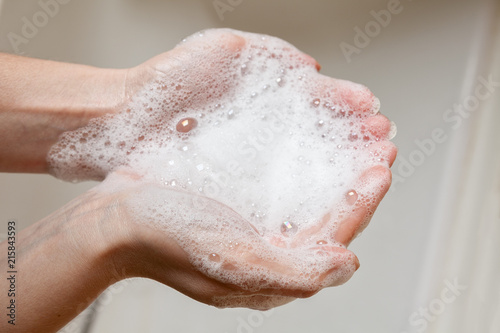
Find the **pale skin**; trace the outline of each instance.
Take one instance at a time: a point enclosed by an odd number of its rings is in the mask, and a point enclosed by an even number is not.
[[[126,204],[148,186],[139,182],[140,176],[131,171],[118,170],[101,176],[108,181],[117,179],[129,185],[110,191],[89,190],[52,214],[16,235],[16,270],[23,273],[18,276],[16,299],[17,318],[15,326],[9,325],[4,317],[0,322],[0,332],[53,332],[62,327],[94,300],[105,288],[121,279],[132,277],[145,277],[159,281],[201,302],[213,304],[213,296],[253,296],[265,302],[266,298],[285,297],[284,302],[297,298],[308,297],[325,287],[322,281],[339,268],[336,262],[314,281],[315,288],[287,287],[279,284],[264,290],[223,283],[201,273],[191,263],[186,252],[167,231],[160,232],[133,218]],[[185,75],[216,75],[218,68],[190,66],[210,57],[210,53],[199,54],[197,46],[187,44],[165,53],[131,69],[104,69],[0,54],[0,137],[0,172],[48,173],[49,169],[46,160],[47,153],[63,132],[85,126],[90,119],[118,112],[126,106],[131,97],[145,84],[187,65],[194,71]],[[391,184],[391,173],[386,167],[377,166],[367,170],[359,179],[359,194],[376,191],[376,200],[368,206],[355,205],[350,213],[343,217],[336,233],[330,237],[347,246],[365,226]],[[265,261],[252,252],[235,253],[231,261],[245,260],[293,279],[300,280],[289,261],[301,258],[284,258],[278,263]],[[246,41],[228,33],[211,42],[213,48],[226,48],[235,52]],[[369,130],[384,138],[389,130],[389,123],[384,116],[370,118]],[[349,250],[331,247],[323,250],[330,253],[345,253],[345,265],[360,266],[357,258]],[[396,154],[395,146],[386,141],[382,150],[383,157],[392,164]],[[9,303],[6,292],[8,288],[7,280],[2,277],[0,284],[2,306]],[[314,233],[313,229],[304,231],[298,242]],[[0,267],[7,267],[7,258],[4,254],[0,258]],[[325,81],[325,90],[342,82]],[[0,253],[7,253],[7,241],[0,244]],[[301,55],[318,68],[317,62],[305,55]],[[203,89],[194,80],[192,89]],[[330,223],[326,217],[323,223]],[[328,260],[329,253],[322,260]]]

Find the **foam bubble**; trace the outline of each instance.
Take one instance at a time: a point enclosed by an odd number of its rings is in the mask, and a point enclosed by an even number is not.
[[[293,240],[305,230],[319,224],[335,208],[349,210],[359,197],[353,187],[363,171],[377,164],[387,166],[387,162],[373,155],[368,148],[377,140],[364,127],[364,120],[378,112],[381,104],[365,87],[351,82],[336,80],[318,74],[312,62],[289,44],[276,38],[228,30],[210,30],[188,37],[181,45],[199,42],[205,53],[203,68],[189,67],[176,68],[154,82],[149,82],[120,113],[91,121],[85,128],[65,133],[49,153],[48,159],[53,175],[64,180],[101,179],[118,168],[126,168],[141,176],[141,183],[154,185],[136,195],[129,205],[138,218],[172,234],[189,255],[194,265],[211,277],[253,291],[278,285],[315,290],[317,277],[331,269],[332,262],[337,262],[338,270],[323,281],[323,285],[339,284],[348,279],[356,268],[349,263],[349,254],[320,251],[311,257],[312,248],[328,246],[343,247],[329,238],[337,226],[335,222],[322,229],[307,243],[293,245]],[[304,272],[302,276],[286,279],[271,268],[227,260],[235,253],[256,252],[261,261],[278,262],[291,256],[301,259],[291,264],[297,272]],[[235,50],[211,47],[213,40],[230,32],[246,39],[246,43]],[[256,298],[237,296],[230,299],[217,299],[220,306],[239,305],[251,306]],[[278,298],[267,302],[276,305],[289,300]],[[339,214],[331,219],[341,219]]]

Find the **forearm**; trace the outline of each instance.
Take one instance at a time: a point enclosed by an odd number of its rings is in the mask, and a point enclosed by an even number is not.
[[[110,226],[110,217],[113,213],[112,203],[98,199],[90,192],[74,200],[55,213],[17,234],[15,246],[16,257],[15,262],[15,305],[16,313],[14,325],[7,323],[12,319],[6,316],[12,297],[8,297],[8,291],[11,285],[9,280],[7,254],[9,243],[3,242],[0,246],[0,264],[2,275],[0,282],[1,306],[3,310],[0,323],[0,332],[54,332],[83,310],[109,285],[125,277],[125,273],[121,271],[117,272],[114,267],[119,246],[119,230]]]
[[[123,100],[126,70],[101,69],[88,66],[35,59],[0,53],[0,131],[2,138],[0,145],[0,172],[24,172],[43,173],[47,172],[46,156],[49,149],[57,140],[60,134],[86,125],[90,119],[115,111]]]

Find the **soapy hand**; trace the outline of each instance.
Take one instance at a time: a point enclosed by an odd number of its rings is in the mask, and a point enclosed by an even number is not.
[[[367,205],[361,204],[356,205],[340,219],[340,227],[330,239],[317,237],[322,228],[328,229],[332,216],[326,217],[324,223],[309,230],[299,231],[293,245],[285,248],[278,242],[269,242],[248,222],[228,207],[209,199],[194,200],[191,194],[168,189],[157,184],[145,182],[139,176],[120,170],[113,173],[100,185],[104,192],[113,191],[119,198],[116,205],[121,226],[130,231],[130,238],[126,242],[134,251],[127,262],[126,267],[129,276],[139,276],[151,278],[174,288],[192,298],[207,304],[223,307],[246,307],[263,310],[287,303],[297,298],[309,297],[326,287],[338,285],[347,281],[359,266],[358,258],[344,247],[328,245],[337,242],[348,244],[367,222],[390,184],[390,173],[382,167],[374,167],[363,174],[357,194],[360,203],[365,195],[374,191],[380,193],[376,200]],[[177,220],[176,226],[184,228],[183,232],[172,227],[172,223],[163,228],[147,223],[149,213],[141,216],[134,207],[141,206],[146,207],[159,202],[172,214],[163,218]],[[214,214],[218,216],[216,225],[202,223],[205,217]],[[180,220],[177,211],[188,211],[190,219]],[[194,206],[193,201],[202,204],[203,208]]]
[[[307,297],[328,286],[338,285],[348,280],[359,266],[358,259],[346,247],[366,226],[390,184],[390,167],[397,151],[389,140],[391,123],[378,113],[378,101],[369,90],[360,85],[319,75],[319,65],[310,57],[278,39],[227,30],[217,30],[196,34],[174,49],[130,70],[126,84],[128,95],[122,112],[108,118],[96,119],[87,127],[67,134],[52,150],[50,156],[54,174],[65,179],[106,179],[96,190],[117,195],[122,226],[131,231],[131,240],[141,243],[135,274],[160,281],[202,302],[222,307],[242,306],[259,309],[265,309],[286,303],[298,297]]]
[[[15,327],[22,331],[52,332],[62,327],[93,301],[106,287],[122,278],[142,276],[162,282],[199,301],[221,307],[243,306],[258,309],[265,309],[286,303],[298,297],[308,297],[325,287],[341,284],[349,279],[359,265],[358,260],[346,247],[367,224],[390,184],[390,168],[397,151],[389,140],[394,132],[390,122],[379,113],[379,102],[366,87],[318,74],[319,66],[314,60],[283,41],[271,37],[228,30],[212,30],[194,35],[174,49],[129,70],[102,69],[1,54],[3,76],[0,103],[3,147],[0,151],[0,169],[5,172],[49,172],[64,180],[104,179],[100,185],[73,200],[42,220],[16,234],[16,269],[28,273],[21,276],[16,301],[22,304],[23,318]],[[7,321],[2,321],[0,330],[7,331]],[[43,258],[51,258],[50,270]],[[6,254],[8,242],[0,244]],[[2,302],[9,302],[5,293]]]

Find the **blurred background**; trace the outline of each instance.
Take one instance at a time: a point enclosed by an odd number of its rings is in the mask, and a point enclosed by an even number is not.
[[[153,56],[173,48],[181,39],[199,30],[215,27],[225,27],[278,36],[319,60],[324,74],[365,84],[381,99],[383,113],[398,125],[398,134],[393,141],[399,146],[399,155],[393,169],[393,185],[365,232],[351,246],[362,266],[346,285],[325,290],[309,299],[300,300],[268,312],[239,309],[220,310],[196,302],[167,287],[150,280],[136,279],[122,281],[109,288],[95,303],[59,332],[89,333],[104,332],[383,332],[478,332],[485,333],[500,332],[500,153],[500,27],[499,2],[494,0],[354,0],[348,1],[306,0],[106,0],[0,0],[0,51],[53,60],[116,68],[135,66]],[[92,182],[77,184],[65,183],[46,175],[0,174],[0,236],[4,240],[7,220],[15,218],[19,229],[27,227],[93,186]]]

